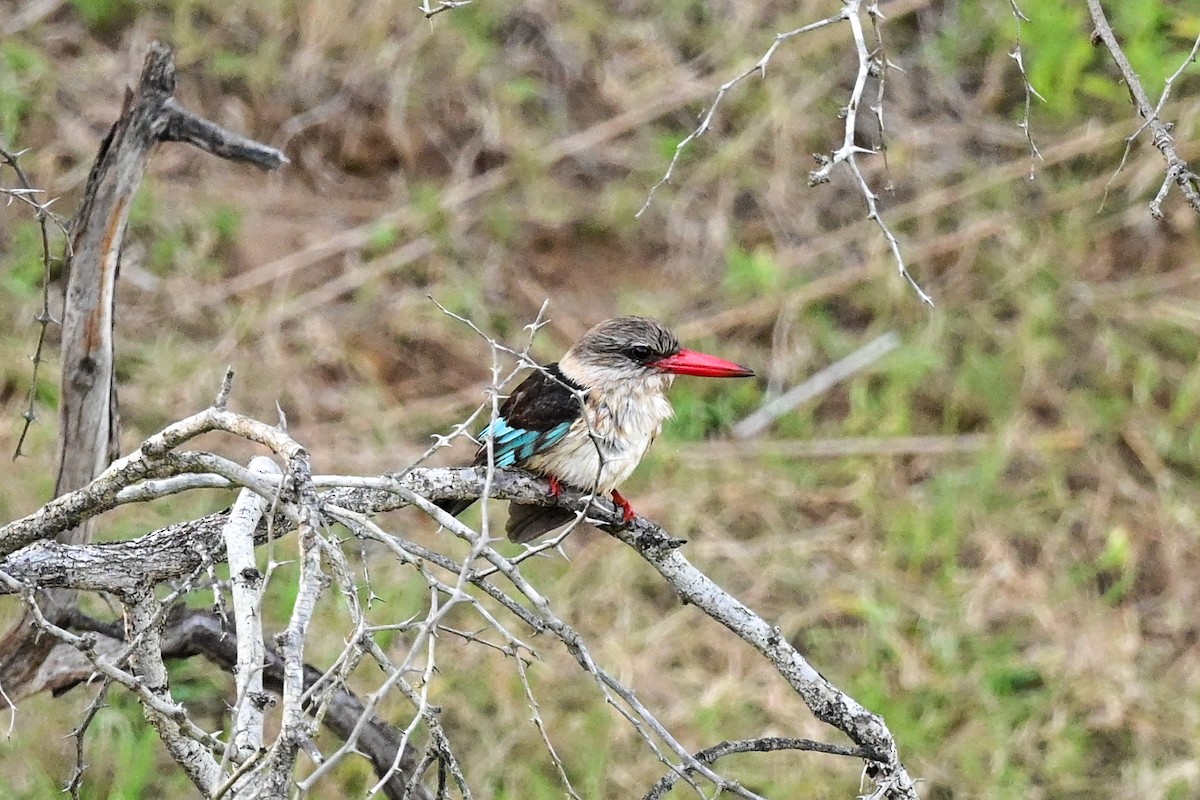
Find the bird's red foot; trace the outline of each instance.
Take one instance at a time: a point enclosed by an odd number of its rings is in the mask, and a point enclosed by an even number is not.
[[[623,523],[630,523],[637,515],[631,504],[615,489],[611,491],[611,496],[614,502],[623,512]]]
[[[551,496],[558,497],[562,494],[562,487],[557,477],[552,475],[548,477]]]

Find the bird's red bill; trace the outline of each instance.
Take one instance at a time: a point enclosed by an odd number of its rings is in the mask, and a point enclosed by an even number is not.
[[[669,373],[704,377],[752,377],[755,373],[748,368],[715,356],[682,348],[678,353],[655,362],[654,367]]]

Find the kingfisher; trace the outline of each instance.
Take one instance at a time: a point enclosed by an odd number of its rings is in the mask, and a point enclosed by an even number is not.
[[[490,456],[495,467],[521,467],[547,478],[556,497],[565,485],[584,492],[609,493],[628,523],[637,513],[616,488],[630,476],[673,411],[665,393],[677,375],[719,378],[754,376],[753,370],[715,356],[682,348],[674,334],[659,321],[639,316],[622,316],[602,322],[588,330],[557,362],[540,367],[525,378],[499,408],[498,416],[481,432],[474,466],[487,465]],[[512,542],[528,542],[576,518],[569,509],[510,502],[506,533]],[[455,516],[474,503],[474,499],[439,501],[441,507]]]

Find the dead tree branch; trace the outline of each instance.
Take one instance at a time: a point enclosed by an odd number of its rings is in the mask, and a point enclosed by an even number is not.
[[[36,405],[40,367],[44,360],[44,351],[50,325],[59,323],[52,316],[50,308],[50,288],[54,264],[61,263],[61,258],[55,256],[51,241],[51,227],[57,229],[65,238],[69,236],[69,229],[65,221],[49,209],[55,198],[48,199],[43,202],[37,198],[45,192],[35,188],[19,160],[22,153],[12,152],[0,145],[0,165],[7,165],[16,175],[20,187],[13,189],[0,187],[0,195],[8,196],[8,202],[18,201],[32,208],[39,227],[40,235],[42,269],[42,305],[34,320],[39,326],[38,338],[34,353],[31,357],[32,367],[26,407],[22,414],[23,423],[13,455],[13,461],[23,454],[22,448],[32,425],[37,420]]]
[[[860,748],[851,748],[810,740],[779,737],[763,737],[758,739],[746,740],[725,741],[698,752],[693,756],[697,761],[710,765],[725,756],[738,753],[757,752],[774,752],[782,750],[794,750],[862,758],[871,758]],[[683,776],[679,773],[668,773],[646,794],[643,800],[660,800],[678,781]]]
[[[355,749],[371,761],[377,775],[386,779],[383,789],[389,799],[430,800],[431,796],[420,785],[405,795],[407,781],[414,777],[419,757],[415,749],[402,747],[401,734],[394,726],[372,712],[356,694],[344,687],[338,687],[332,694],[323,718],[323,724],[340,739],[350,742],[352,735]],[[225,671],[237,675],[240,634],[212,611],[173,606],[166,616],[162,639],[162,654],[167,659],[203,658]],[[114,641],[122,641],[125,634],[121,625],[96,619],[75,611],[66,624],[70,630],[94,633]],[[283,659],[275,648],[265,647],[261,677],[264,690],[278,696],[283,690]],[[313,666],[304,665],[305,691],[322,683],[324,674]],[[238,703],[247,703],[263,709],[274,703],[267,695],[238,697]]]
[[[174,99],[175,69],[169,48],[155,43],[149,49],[137,88],[127,91],[121,114],[99,147],[71,233],[62,324],[62,370],[60,400],[59,465],[54,495],[64,495],[91,483],[117,455],[119,418],[114,370],[113,322],[117,275],[130,209],[154,148],[159,142],[184,141],[215,155],[273,170],[287,161],[282,152],[226,130],[182,108]],[[23,695],[55,643],[53,637],[37,637],[33,620],[27,615],[0,640],[0,682],[14,698]],[[74,594],[59,591],[43,599],[42,610],[50,621],[61,620],[75,602]],[[62,541],[78,545],[91,539],[91,527],[85,522],[53,532]],[[45,237],[45,208],[37,209]],[[41,339],[50,315],[44,306]],[[18,170],[15,159],[6,153],[5,163]]]
[[[850,26],[858,63],[853,89],[840,117],[844,120],[842,144],[829,154],[816,156],[820,166],[809,174],[809,183],[813,186],[828,182],[833,169],[844,163],[849,169],[867,205],[867,218],[875,222],[887,242],[898,272],[917,294],[921,301],[932,307],[933,301],[909,272],[899,241],[879,212],[878,197],[863,174],[858,161],[858,155],[875,155],[876,151],[861,146],[856,142],[857,116],[862,105],[868,77],[875,76],[879,81],[879,90],[875,105],[867,105],[876,116],[881,137],[884,133],[883,84],[889,64],[883,52],[880,23],[883,18],[878,2],[871,2],[864,7],[863,0],[843,0],[843,8],[839,13],[793,30],[777,34],[769,47],[754,65],[721,86],[697,127],[679,142],[664,174],[650,189],[643,204],[635,216],[640,217],[649,207],[658,189],[671,180],[684,150],[710,129],[717,110],[728,92],[738,84],[756,73],[765,79],[767,66],[780,46],[789,39],[844,21]],[[861,17],[864,10],[871,19],[876,35],[876,48],[868,48]]]
[[[1161,113],[1174,82],[1189,64],[1195,63],[1200,47],[1200,35],[1196,40],[1188,56],[1174,74],[1166,80],[1163,92],[1157,104],[1152,104],[1137,74],[1120,45],[1099,0],[1087,0],[1087,5],[1099,38],[1113,59],[1130,93],[1131,99],[1143,123],[1127,140],[1127,149],[1143,130],[1150,129],[1154,146],[1158,149],[1167,163],[1166,175],[1158,192],[1149,205],[1151,215],[1156,219],[1163,219],[1162,205],[1172,185],[1178,186],[1186,201],[1193,210],[1200,214],[1200,178],[1179,154],[1173,137],[1174,123],[1162,120]]]
[[[43,538],[21,547],[33,527],[51,531],[79,524],[145,493],[134,491],[145,480],[168,481],[211,465],[223,479],[250,489],[271,504],[272,511],[254,532],[256,543],[297,531],[302,587],[276,657],[285,713],[280,735],[261,757],[245,747],[230,749],[230,767],[256,759],[237,780],[249,797],[274,796],[289,785],[299,752],[310,740],[319,714],[327,712],[337,680],[309,681],[302,656],[313,605],[332,574],[347,597],[358,632],[348,637],[346,651],[323,675],[342,675],[364,656],[378,660],[389,677],[379,691],[400,690],[413,704],[428,730],[437,730],[427,694],[435,658],[431,649],[420,662],[421,642],[432,648],[445,608],[464,601],[480,612],[507,641],[506,652],[514,656],[527,647],[465,592],[473,585],[534,629],[557,638],[663,762],[690,782],[694,774],[739,797],[757,797],[690,755],[634,693],[595,660],[582,636],[551,609],[544,596],[520,572],[520,559],[505,558],[478,533],[435,507],[430,500],[486,495],[569,507],[632,547],[663,576],[678,594],[765,656],[818,718],[849,735],[875,776],[877,797],[916,797],[886,724],[820,675],[777,630],[706,577],[681,555],[681,541],[643,517],[624,527],[620,509],[585,492],[565,490],[556,498],[544,480],[517,470],[414,468],[400,474],[371,477],[309,476],[305,449],[281,430],[225,410],[212,408],[165,428],[84,488],[57,499],[31,516],[0,527],[0,542],[8,555],[0,564],[5,577],[0,592],[23,592],[30,586],[113,592],[129,598],[141,654],[133,662],[139,675],[161,676],[157,662],[145,651],[156,639],[143,588],[189,575],[227,557],[223,531],[230,519],[222,513],[117,543],[71,544]],[[356,533],[382,541],[405,561],[432,577],[428,567],[447,571],[454,579],[429,581],[435,596],[442,598],[416,626],[417,642],[402,663],[392,663],[377,650],[357,606],[356,591],[324,531],[333,519],[349,524]],[[414,504],[471,545],[471,557],[458,562],[372,525],[370,515]],[[232,463],[210,453],[175,452],[193,437],[218,429],[265,445],[289,465],[284,476],[227,467]],[[224,786],[231,778],[215,776],[212,764],[168,727],[169,747],[200,787]],[[461,776],[443,734],[436,734],[430,745],[437,752],[430,756]],[[410,731],[406,731],[382,782],[398,775]],[[497,574],[516,590],[514,596],[491,581]],[[404,677],[415,670],[427,676],[415,685]],[[358,742],[363,730],[356,726],[349,741]],[[159,706],[172,706],[165,688]],[[151,679],[147,691],[163,685]]]

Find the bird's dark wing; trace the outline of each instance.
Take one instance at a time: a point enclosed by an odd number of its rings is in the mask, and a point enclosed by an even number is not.
[[[563,375],[556,364],[550,364],[526,377],[500,407],[498,417],[481,432],[480,440],[491,439],[495,467],[519,466],[532,456],[545,450],[563,439],[573,423],[582,413],[580,402],[574,392],[583,389]],[[472,499],[439,501],[437,505],[456,516],[474,503]],[[477,453],[474,466],[483,466],[489,461],[486,440]]]
[[[555,363],[530,374],[500,407],[498,416],[480,435],[481,440],[491,438],[494,463],[497,467],[519,466],[533,456],[548,449],[563,439],[574,421],[580,417],[582,409],[576,393],[580,388],[563,375]],[[477,454],[474,464],[478,466],[488,463],[488,450],[486,441]]]

